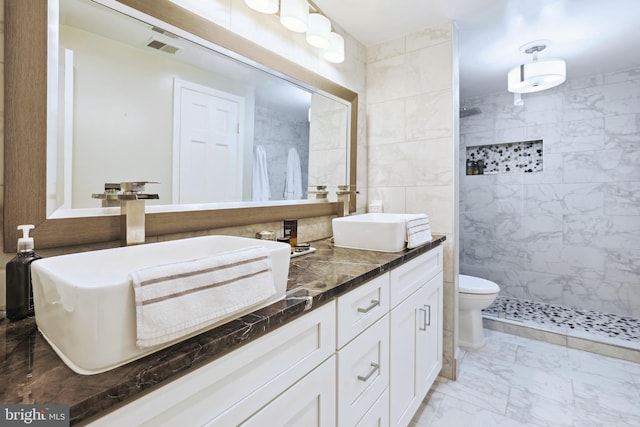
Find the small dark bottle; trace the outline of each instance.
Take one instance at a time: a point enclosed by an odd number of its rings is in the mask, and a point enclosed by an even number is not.
[[[23,237],[18,239],[18,252],[16,256],[6,264],[6,314],[8,319],[12,321],[22,319],[34,315],[31,275],[31,262],[41,258],[40,256],[35,253],[33,238],[29,237],[29,230],[33,229],[34,225],[21,225],[16,228],[23,231]]]

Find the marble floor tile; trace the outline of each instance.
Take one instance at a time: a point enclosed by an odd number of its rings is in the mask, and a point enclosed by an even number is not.
[[[496,331],[485,329],[486,346],[481,349],[461,353],[458,382],[439,377],[410,425],[414,427],[508,427],[539,426],[558,427],[640,427],[640,364],[608,357]]]
[[[450,396],[445,396],[442,400],[430,424],[425,425],[425,427],[453,427],[457,426],[464,427],[524,427],[528,425],[508,417],[476,405],[468,403],[467,401]]]

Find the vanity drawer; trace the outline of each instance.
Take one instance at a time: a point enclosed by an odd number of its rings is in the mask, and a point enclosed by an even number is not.
[[[389,316],[385,315],[337,353],[338,391],[338,426],[355,426],[389,386]],[[388,405],[388,401],[382,402]]]
[[[338,326],[337,337],[337,349],[341,348],[356,336],[379,319],[389,311],[389,272],[382,275],[351,291],[337,299],[337,322]]]
[[[443,250],[441,245],[394,269],[390,273],[390,303],[392,309],[412,294],[423,285],[439,273],[443,268]]]

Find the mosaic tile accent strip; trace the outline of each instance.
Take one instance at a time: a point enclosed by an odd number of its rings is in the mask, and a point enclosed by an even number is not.
[[[483,311],[483,315],[490,317],[529,322],[544,326],[553,331],[564,330],[568,331],[585,332],[594,337],[613,338],[619,340],[636,342],[640,343],[640,319],[593,311],[572,308],[560,305],[550,304],[502,296],[498,296],[494,302]]]
[[[466,175],[488,174],[511,173],[530,173],[541,172],[543,169],[543,140],[536,140],[532,141],[528,141],[488,145],[466,147]]]

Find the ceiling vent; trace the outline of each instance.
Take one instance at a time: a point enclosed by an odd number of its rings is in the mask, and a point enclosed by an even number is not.
[[[171,44],[168,40],[162,40],[158,37],[153,36],[147,41],[146,45],[151,48],[165,52],[171,54],[175,54],[181,47]]]

